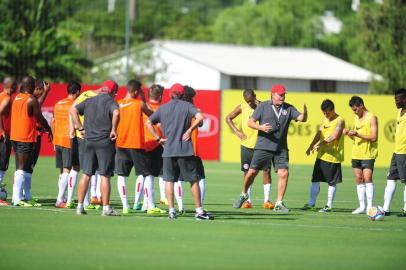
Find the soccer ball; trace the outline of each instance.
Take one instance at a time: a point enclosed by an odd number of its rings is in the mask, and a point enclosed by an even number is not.
[[[368,209],[367,214],[370,220],[372,221],[379,220],[383,220],[385,213],[382,207],[380,206],[372,206],[372,207]]]
[[[5,188],[0,188],[0,200],[6,200],[7,198],[7,192]]]

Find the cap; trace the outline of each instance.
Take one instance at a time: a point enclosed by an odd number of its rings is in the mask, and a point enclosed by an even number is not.
[[[283,85],[279,84],[276,84],[272,87],[271,92],[272,94],[277,93],[275,94],[281,95],[286,93],[285,87]]]
[[[183,95],[185,91],[183,86],[181,84],[177,83],[175,84],[173,84],[170,89],[170,94],[173,95]]]
[[[104,81],[102,85],[102,92],[105,92],[110,93],[114,91],[114,90],[118,88],[118,84],[113,80],[106,80],[108,81]]]

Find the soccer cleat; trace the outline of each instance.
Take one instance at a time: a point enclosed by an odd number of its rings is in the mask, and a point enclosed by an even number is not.
[[[136,203],[138,204],[134,204],[133,209],[133,210],[140,211],[142,208],[142,203]]]
[[[130,215],[131,211],[129,208],[123,208],[122,213],[124,215]]]
[[[59,202],[55,203],[55,208],[66,208],[66,203],[64,202],[60,202],[58,203]]]
[[[95,210],[98,210],[103,206],[99,204],[97,205],[95,205]]]
[[[186,211],[183,209],[182,209],[178,211],[180,217],[181,216],[182,216],[186,214]]]
[[[177,217],[176,212],[169,212],[168,217],[170,219],[176,219]]]
[[[119,216],[121,215],[112,208],[110,206],[107,210],[103,210],[101,215],[104,216]]]
[[[167,199],[161,199],[160,202],[160,204],[164,205],[168,205],[169,204]]]
[[[326,206],[318,211],[318,212],[323,213],[331,212],[332,210],[332,208],[326,205]]]
[[[365,210],[365,208],[362,208],[360,207],[358,208],[353,211],[352,210],[352,214],[362,214],[366,213]]]
[[[396,216],[400,217],[406,217],[406,210],[403,210],[403,211]]]
[[[391,214],[391,212],[387,211],[385,211],[384,214],[386,216],[390,216]]]
[[[12,204],[14,205],[12,206],[27,207],[33,207],[33,205],[29,203],[24,201],[21,201],[17,203]]]
[[[247,201],[246,202],[245,201],[241,207],[241,208],[245,209],[249,209],[253,208],[253,206],[251,202]]]
[[[73,201],[72,201],[68,203],[66,203],[66,208],[70,209],[74,209],[75,207],[75,205]]]
[[[303,210],[308,210],[315,211],[316,209],[315,205],[311,205],[307,203],[308,204],[306,204],[300,209]]]
[[[93,197],[92,196],[91,201],[90,203],[94,205],[101,205],[102,204],[101,199],[100,201],[97,197]]]
[[[199,214],[200,213],[196,213],[195,215],[195,219],[198,220],[214,220],[214,216],[213,216],[209,213],[205,211],[203,211],[203,212]]]
[[[285,206],[283,202],[282,202],[278,204],[275,204],[275,206],[273,210],[276,212],[280,212],[285,213],[289,212],[289,209]]]
[[[151,208],[153,209],[148,209],[147,212],[147,214],[155,215],[156,214],[164,214],[168,212],[159,208]]]
[[[26,201],[34,207],[41,207],[42,205],[40,202],[39,204],[37,199],[32,199],[28,201]]]
[[[8,206],[11,205],[4,200],[0,200],[0,206]]]
[[[233,207],[236,208],[241,208],[244,203],[244,202],[248,200],[248,194],[241,194],[236,200],[233,204]]]
[[[87,212],[82,208],[77,208],[76,210],[76,214],[79,215],[87,215]]]
[[[266,209],[272,209],[270,210],[274,209],[275,205],[270,201],[266,201],[265,203],[264,201],[263,208]]]
[[[88,210],[96,210],[96,209],[95,205],[91,204],[88,205],[84,207],[86,208],[83,209]]]

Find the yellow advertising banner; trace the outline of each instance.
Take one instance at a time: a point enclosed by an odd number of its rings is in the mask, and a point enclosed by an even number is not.
[[[295,164],[313,164],[317,154],[306,156],[305,152],[312,140],[321,122],[323,115],[320,107],[323,100],[329,98],[335,103],[335,111],[345,119],[347,128],[354,126],[354,115],[348,104],[353,94],[319,93],[302,93],[288,92],[285,101],[296,107],[298,111],[303,112],[303,105],[306,104],[308,109],[308,119],[306,123],[297,123],[292,121],[289,129],[288,142],[290,163]],[[362,94],[360,96],[364,101],[366,108],[377,116],[378,120],[378,157],[374,166],[383,167],[389,167],[390,161],[394,148],[394,138],[397,110],[395,105],[393,96]],[[222,100],[222,118],[221,141],[221,161],[226,162],[240,162],[240,143],[239,139],[231,130],[225,121],[226,116],[230,112],[238,105],[245,101],[242,96],[242,91],[234,90],[223,91]],[[351,160],[352,140],[347,137],[345,139],[345,158],[343,165],[351,166]],[[270,100],[270,93],[267,91],[256,91],[257,98],[262,101]],[[241,119],[237,117],[234,121],[237,126],[241,126]]]

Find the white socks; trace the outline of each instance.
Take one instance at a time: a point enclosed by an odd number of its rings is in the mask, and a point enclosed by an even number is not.
[[[396,180],[387,180],[387,183],[384,194],[384,204],[383,208],[385,212],[390,212],[390,207],[394,192],[395,192],[396,188]]]
[[[59,203],[63,201],[64,196],[68,182],[69,175],[70,174],[65,172],[60,175],[58,183],[58,188],[57,203]]]
[[[147,205],[146,209],[151,209],[155,208],[154,199],[154,177],[151,175],[149,175],[145,177],[144,186],[144,198],[146,198]]]
[[[101,176],[97,170],[95,174],[96,178],[96,196],[98,200],[101,200]]]
[[[123,209],[127,208],[127,209],[129,208],[128,203],[126,185],[126,177],[124,176],[118,176],[117,179],[117,186],[120,197],[122,204]]]
[[[27,172],[24,172],[24,183],[23,187],[24,195],[25,200],[30,201],[32,198],[31,194],[31,190],[32,174]]]
[[[330,208],[332,208],[333,203],[335,196],[336,190],[336,186],[330,186],[329,184],[328,189],[328,195],[327,206]]]
[[[406,211],[406,185],[405,183],[404,194],[404,206],[403,210]]]
[[[357,184],[356,188],[357,190],[357,194],[359,202],[359,208],[364,210],[365,208],[365,194],[366,186],[363,182],[362,184]]]
[[[21,191],[23,187],[25,179],[24,176],[24,171],[22,170],[16,170],[14,174],[14,181],[12,199],[13,203],[15,204],[21,201],[22,200],[21,195]]]
[[[97,185],[97,177],[96,175],[92,175],[91,177],[90,184],[90,194],[91,198],[97,197],[96,191]]]
[[[135,200],[134,204],[136,204],[140,203],[140,200],[143,194],[144,186],[144,176],[140,175],[137,178],[135,186]]]
[[[73,199],[74,192],[76,184],[78,173],[78,172],[72,169],[71,170],[69,174],[68,183],[68,191],[67,204],[71,202]]]
[[[161,176],[159,176],[159,183],[160,197],[160,201],[164,201],[167,200],[165,190],[165,182]]]
[[[265,184],[263,185],[264,197],[264,203],[268,201],[270,201],[270,197],[269,197],[271,189],[271,184]]]
[[[308,203],[310,206],[314,206],[316,202],[316,200],[320,190],[320,182],[313,182],[311,183],[310,192],[310,198]]]
[[[177,202],[178,206],[178,210],[180,211],[184,210],[183,201],[183,194],[182,181],[178,181],[174,183],[174,190],[175,198]]]
[[[251,198],[252,184],[251,184],[247,191],[247,193],[248,197],[247,202],[251,203]]]
[[[367,205],[367,209],[371,207],[372,207],[374,195],[374,185],[371,181],[371,183],[366,183],[365,185],[366,191]]]
[[[206,180],[203,178],[199,180],[199,185],[201,193],[201,204],[203,207],[204,203],[206,190]]]

